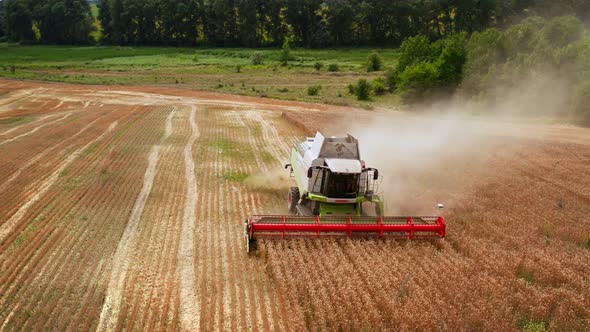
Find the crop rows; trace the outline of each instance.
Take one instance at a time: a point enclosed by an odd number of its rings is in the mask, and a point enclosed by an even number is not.
[[[72,164],[67,175],[62,176],[47,194],[21,219],[31,222],[20,236],[27,235],[22,241],[22,246],[14,248],[8,247],[8,252],[16,251],[16,255],[3,255],[2,266],[14,266],[6,269],[15,280],[1,284],[13,286],[11,290],[2,293],[2,300],[22,299],[14,309],[10,319],[4,319],[5,324],[14,324],[14,326],[49,327],[64,327],[68,324],[83,324],[82,320],[91,319],[87,306],[100,300],[100,294],[92,293],[97,289],[91,284],[96,284],[102,277],[105,267],[104,258],[100,257],[101,251],[92,248],[108,249],[113,239],[105,239],[106,243],[94,242],[100,239],[101,233],[116,235],[112,232],[106,232],[115,216],[106,214],[111,211],[120,214],[116,202],[125,203],[124,199],[113,193],[111,186],[119,184],[123,187],[115,192],[122,194],[126,192],[125,183],[112,183],[105,178],[110,177],[109,166],[118,161],[113,157],[118,152],[123,156],[117,149],[117,142],[123,142],[130,137],[123,135],[111,135],[94,149]],[[118,121],[118,131],[134,127],[133,120],[145,112],[136,108],[133,112],[119,112],[113,120]],[[81,291],[81,287],[91,287],[87,293]],[[128,181],[131,177],[125,174],[120,179]],[[101,128],[92,128],[91,132],[95,132]],[[139,168],[128,168],[129,171],[135,171]],[[135,128],[151,128],[143,123],[144,127]],[[125,171],[125,168],[113,172]],[[147,138],[139,136],[143,141]],[[32,271],[40,271],[39,275]],[[74,314],[77,310],[81,310],[78,314]],[[6,310],[3,314],[10,315]]]
[[[585,304],[590,295],[589,263],[590,225],[587,216],[590,211],[590,186],[587,166],[590,161],[588,146],[575,143],[519,140],[510,140],[494,137],[496,146],[479,146],[482,152],[470,155],[470,167],[453,163],[452,158],[466,158],[451,151],[448,159],[439,159],[436,170],[428,169],[455,184],[429,187],[429,195],[435,197],[450,188],[464,188],[459,195],[452,191],[444,196],[454,195],[450,211],[445,214],[448,221],[447,240],[438,244],[351,240],[319,240],[265,241],[263,247],[272,275],[291,300],[289,310],[302,312],[306,328],[314,330],[381,329],[408,330],[420,329],[467,330],[514,330],[539,323],[549,329],[584,330],[590,326],[590,312]],[[310,121],[309,126],[323,126],[318,117],[308,119],[301,116],[294,121]],[[411,199],[414,192],[406,187],[407,199]],[[420,169],[407,174],[419,178]],[[486,156],[491,147],[494,154]]]
[[[114,88],[115,93],[72,86],[67,88],[12,82],[0,88],[6,94],[0,101],[0,119],[22,118],[26,120],[0,124],[0,308],[0,330],[198,330],[518,330],[537,323],[554,330],[587,330],[590,326],[587,300],[590,296],[590,238],[589,145],[567,141],[568,133],[552,133],[561,141],[540,141],[500,138],[478,140],[478,151],[465,162],[461,151],[450,149],[436,161],[436,168],[418,167],[400,169],[406,179],[401,194],[387,199],[390,211],[416,211],[422,202],[445,198],[448,236],[444,242],[424,242],[334,239],[260,240],[257,253],[246,255],[242,224],[249,214],[286,213],[285,194],[291,184],[283,165],[287,161],[291,143],[314,128],[334,128],[336,113],[300,110],[281,117],[282,109],[301,105],[232,97],[216,102],[219,95],[205,93],[197,100],[191,92],[153,88]],[[387,182],[401,178],[393,174],[384,174]],[[360,115],[354,122],[363,123]]]

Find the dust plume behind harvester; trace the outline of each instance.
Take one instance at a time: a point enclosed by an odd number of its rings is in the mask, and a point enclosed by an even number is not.
[[[288,208],[291,215],[252,215],[245,222],[246,249],[250,251],[258,238],[267,237],[322,236],[375,237],[392,237],[412,239],[419,238],[441,238],[445,236],[446,226],[444,218],[440,216],[383,216],[384,208],[383,200],[377,192],[380,178],[378,170],[366,166],[360,155],[358,140],[350,135],[343,137],[324,137],[319,131],[315,137],[294,144],[291,152],[290,163],[285,166],[294,178],[297,186],[289,188],[288,197]],[[442,204],[437,205],[442,208]]]

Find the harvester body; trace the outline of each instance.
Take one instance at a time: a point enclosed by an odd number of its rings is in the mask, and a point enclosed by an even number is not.
[[[358,140],[350,135],[339,137],[324,137],[319,131],[315,136],[294,144],[291,151],[290,162],[284,168],[289,168],[297,186],[289,188],[288,201],[289,215],[252,215],[245,222],[246,249],[250,251],[256,238],[263,237],[322,236],[354,236],[401,237],[409,239],[420,238],[444,238],[446,231],[446,224],[444,218],[437,216],[383,216],[384,206],[383,201],[377,193],[379,176],[378,170],[367,166],[361,158]]]
[[[308,138],[304,141],[294,145],[291,152],[291,163],[287,165],[296,181],[297,185],[289,190],[289,208],[290,212],[303,216],[317,215],[321,216],[338,215],[360,216],[364,214],[379,214],[383,209],[383,203],[374,191],[377,185],[378,173],[376,169],[366,167],[364,162],[360,158],[360,153],[357,139],[350,135],[343,137],[324,137],[319,131],[314,138]]]

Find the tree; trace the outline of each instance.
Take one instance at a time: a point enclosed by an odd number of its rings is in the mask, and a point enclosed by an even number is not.
[[[466,48],[467,54],[464,69],[465,78],[462,83],[462,89],[471,93],[475,93],[481,90],[485,79],[490,69],[505,61],[508,56],[508,46],[504,34],[495,28],[491,28],[484,31],[474,33],[467,43]]]
[[[239,0],[238,7],[239,32],[241,45],[251,47],[258,45],[259,38],[257,34],[258,24],[257,14],[256,9],[256,5],[255,1],[251,0]]]
[[[419,36],[411,37],[405,40],[400,47],[400,57],[396,68],[398,72],[402,72],[409,66],[417,63],[426,62],[432,62],[437,59],[441,51],[439,46],[432,44],[426,36],[420,35]]]
[[[283,13],[285,9],[285,0],[267,0],[263,1],[258,1],[257,3],[258,23],[261,34],[259,33],[260,43],[266,45],[280,46],[283,43],[288,31],[286,22],[283,18]]]
[[[202,1],[188,0],[162,0],[159,12],[162,21],[161,28],[161,37],[165,44],[169,44],[187,46],[196,45],[198,37],[198,26],[201,22],[203,6]]]
[[[405,102],[415,102],[423,99],[433,93],[435,88],[440,85],[438,80],[439,74],[436,64],[429,62],[423,62],[407,67],[400,75],[397,83],[397,89]]]
[[[294,37],[292,41],[295,45],[312,46],[312,41],[317,42],[317,39],[314,40],[315,35],[318,30],[322,33],[320,22],[322,18],[318,14],[320,11],[322,5],[322,1],[306,0],[287,0],[285,15],[286,22],[292,29]]]
[[[218,46],[232,46],[237,44],[238,38],[238,27],[234,0],[210,0],[206,2],[205,7],[202,13],[203,29],[207,41],[212,44]]]
[[[4,8],[5,3],[4,2],[0,2],[0,42],[5,40],[5,33],[6,35],[5,28],[5,6]]]
[[[352,27],[354,20],[354,11],[351,2],[347,0],[330,0],[326,2],[328,7],[327,16],[327,29],[334,44],[337,45],[351,45],[353,42]]]
[[[111,0],[99,0],[97,5],[99,12],[98,18],[101,23],[101,37],[103,42],[109,43],[113,43],[112,36],[112,29],[111,6]]]
[[[367,67],[367,72],[370,72],[377,71],[381,70],[383,61],[382,60],[380,56],[377,52],[373,52],[368,56]]]
[[[129,39],[125,27],[127,22],[123,13],[124,11],[124,7],[123,0],[111,0],[111,21],[110,25],[111,31],[111,39],[114,44],[121,45],[127,44]]]
[[[32,28],[32,21],[33,19],[32,14],[25,1],[21,0],[7,0],[5,4],[5,14],[6,34],[9,40],[14,41],[34,41],[34,36]]]
[[[286,39],[283,44],[280,55],[279,56],[279,60],[281,64],[281,65],[286,66],[291,57],[290,50],[290,44],[288,39]]]
[[[370,99],[371,85],[366,79],[359,79],[359,80],[356,85],[352,87],[352,90],[358,100],[364,100],[362,101],[368,100]]]
[[[436,62],[438,73],[438,79],[443,86],[452,90],[458,86],[462,79],[464,65],[465,65],[467,54],[465,47],[467,40],[467,36],[464,34],[458,34],[451,36],[444,40],[444,47]]]
[[[38,2],[33,7],[33,17],[36,22],[40,32],[41,42],[47,43],[64,44],[86,44],[91,42],[91,38],[90,33],[94,30],[93,19],[88,1],[84,0],[48,0],[50,1]]]

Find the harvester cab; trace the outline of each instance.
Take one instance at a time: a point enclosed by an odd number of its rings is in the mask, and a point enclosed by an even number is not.
[[[324,137],[319,131],[314,137],[295,143],[291,151],[290,163],[285,166],[289,170],[297,185],[290,188],[288,194],[288,205],[289,215],[252,215],[245,222],[245,232],[247,251],[251,250],[256,239],[262,237],[323,236],[365,236],[376,235],[380,238],[386,236],[410,238],[441,238],[445,236],[445,220],[439,216],[383,216],[384,204],[377,192],[380,177],[378,169],[367,167],[360,155],[358,140],[350,135],[342,137]]]
[[[290,212],[302,216],[308,216],[317,215],[321,216],[340,215],[358,216],[365,215],[380,215],[383,210],[383,203],[375,192],[379,175],[378,170],[366,167],[365,163],[360,158],[358,140],[350,135],[343,137],[324,137],[319,131],[315,137],[295,145],[291,152],[291,163],[284,166],[291,169],[291,174],[295,179],[297,186],[290,188],[288,195],[288,207]]]

